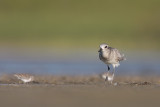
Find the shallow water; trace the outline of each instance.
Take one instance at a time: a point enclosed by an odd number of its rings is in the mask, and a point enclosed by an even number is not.
[[[98,74],[107,71],[107,66],[102,62],[98,59],[98,54],[91,54],[88,52],[85,56],[83,52],[81,54],[77,53],[77,56],[72,55],[68,56],[67,55],[62,57],[55,55],[49,57],[31,58],[32,57],[15,58],[1,57],[0,64],[0,72],[1,74],[6,73],[23,73],[42,74],[47,74],[66,75],[85,75]],[[116,67],[117,75],[159,75],[160,73],[160,59],[159,54],[155,53],[148,53],[148,55],[144,55],[143,53],[133,53],[129,52],[126,54],[127,60],[120,63],[122,64],[117,68]]]

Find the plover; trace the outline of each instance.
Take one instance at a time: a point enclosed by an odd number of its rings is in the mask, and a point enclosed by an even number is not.
[[[113,73],[112,76],[113,74],[113,78],[114,80],[115,67],[118,67],[120,65],[119,62],[125,60],[126,60],[123,53],[122,55],[118,50],[118,49],[110,47],[106,44],[101,44],[100,47],[99,52],[98,50],[99,54],[99,59],[105,63],[106,64],[107,64],[108,69],[108,73],[110,69],[109,65],[112,65],[113,67]]]
[[[14,74],[15,78],[16,76],[17,78],[25,83],[28,83],[33,81],[34,80],[34,76],[27,74]]]

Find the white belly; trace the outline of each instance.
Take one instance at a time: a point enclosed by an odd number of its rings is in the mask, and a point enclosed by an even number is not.
[[[21,79],[22,81],[26,83],[31,81],[33,79],[30,78],[28,79]]]

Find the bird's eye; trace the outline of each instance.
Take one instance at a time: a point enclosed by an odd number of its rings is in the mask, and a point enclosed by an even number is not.
[[[108,48],[108,46],[105,46],[105,48]]]

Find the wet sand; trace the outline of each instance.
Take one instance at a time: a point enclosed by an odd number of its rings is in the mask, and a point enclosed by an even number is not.
[[[44,82],[45,79],[41,77],[37,78],[37,80],[33,82],[28,84],[19,83],[13,82],[15,83],[4,83],[8,81],[5,81],[1,79],[0,92],[0,103],[1,107],[42,107],[60,107],[64,106],[69,107],[117,107],[115,106],[122,107],[152,107],[150,106],[159,107],[160,105],[160,83],[158,79],[140,78],[141,77],[129,78],[130,79],[117,77],[116,81],[117,85],[111,85],[107,83],[105,85],[104,81],[98,78],[93,76],[94,77],[88,77],[84,78],[80,77],[78,78],[83,80],[79,80],[75,78],[67,77],[57,77],[56,82],[52,81],[53,82],[46,81]],[[51,81],[51,78],[47,80]],[[50,77],[45,77],[48,78]]]
[[[37,107],[41,106],[50,107],[60,107],[64,106],[69,107],[109,107],[113,107],[117,106],[122,107],[138,107],[136,106],[145,107],[152,107],[150,106],[159,107],[160,105],[160,87],[158,86],[127,86],[116,86],[106,85],[108,86],[102,85],[45,85],[47,84],[39,85],[12,84],[8,85],[1,85],[0,88],[0,105],[3,107]]]

